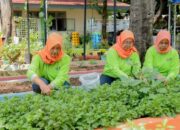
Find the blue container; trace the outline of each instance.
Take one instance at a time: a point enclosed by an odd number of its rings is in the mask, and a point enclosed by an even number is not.
[[[172,0],[172,2],[176,4],[180,3],[180,0]]]
[[[101,59],[102,61],[106,61],[106,56],[105,55],[101,55]]]
[[[91,38],[92,38],[93,45],[93,49],[99,49],[99,46],[101,42],[101,37],[100,33],[93,33]]]

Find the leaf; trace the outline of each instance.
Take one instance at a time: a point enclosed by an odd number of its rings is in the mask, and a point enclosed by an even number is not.
[[[141,88],[139,91],[146,94],[149,92],[150,88],[144,87],[145,88]]]
[[[142,83],[142,82],[143,81],[139,80],[132,79],[130,83],[131,86],[136,86]]]
[[[158,94],[159,93],[163,93],[163,94],[168,92],[166,88],[161,88],[157,89]]]
[[[152,87],[155,87],[161,84],[163,82],[159,80],[152,80]]]
[[[149,99],[155,99],[156,97],[156,95],[154,94],[150,94],[149,97]]]
[[[162,123],[163,126],[166,126],[168,121],[167,119],[164,119]]]

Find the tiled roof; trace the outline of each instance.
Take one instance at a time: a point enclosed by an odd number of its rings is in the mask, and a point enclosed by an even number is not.
[[[70,5],[68,6],[84,5],[84,0],[47,0],[48,2],[48,4],[53,5],[68,5],[66,6]],[[116,2],[117,7],[118,6],[125,7],[129,7],[129,4],[124,3],[120,2]],[[25,3],[25,0],[12,0],[13,3],[20,4]],[[32,4],[39,4],[40,2],[40,0],[29,0],[29,3]],[[108,6],[113,6],[113,0],[107,0],[108,2]],[[103,4],[99,2],[101,6]]]

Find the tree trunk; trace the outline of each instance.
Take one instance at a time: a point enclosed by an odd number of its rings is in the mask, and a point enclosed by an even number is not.
[[[1,8],[1,14],[2,26],[2,30],[3,34],[5,37],[5,43],[6,43],[8,38],[11,37],[12,33],[12,0],[0,0]]]
[[[134,32],[135,36],[135,44],[139,52],[141,61],[143,64],[145,54],[147,49],[151,46],[153,41],[152,42],[153,26],[155,4],[155,0],[131,0],[130,13],[130,29]]]
[[[102,17],[102,32],[103,40],[107,40],[106,26],[107,22],[107,0],[103,0],[103,4]]]
[[[157,22],[161,15],[164,8],[166,2],[164,1],[166,0],[160,0],[160,6],[154,17],[154,19],[153,23],[155,24]]]

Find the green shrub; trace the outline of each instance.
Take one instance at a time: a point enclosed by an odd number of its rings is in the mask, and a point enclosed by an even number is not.
[[[98,88],[89,92],[77,88],[75,89],[66,89],[62,88],[58,90],[52,92],[52,96],[43,96],[39,94],[29,95],[23,98],[17,98],[17,97],[0,102],[0,129],[44,129],[49,130],[53,129],[62,130],[62,129],[73,130],[77,129],[79,130],[92,129],[100,127],[104,127],[115,126],[119,122],[123,122],[129,119],[134,119],[144,117],[170,116],[174,116],[180,112],[180,101],[179,103],[180,95],[180,80],[173,81],[166,85],[157,82],[155,86],[152,82],[138,81],[134,80],[132,81],[125,81],[129,83],[124,84],[124,81],[118,81],[114,82],[111,86],[107,85],[96,87]]]

